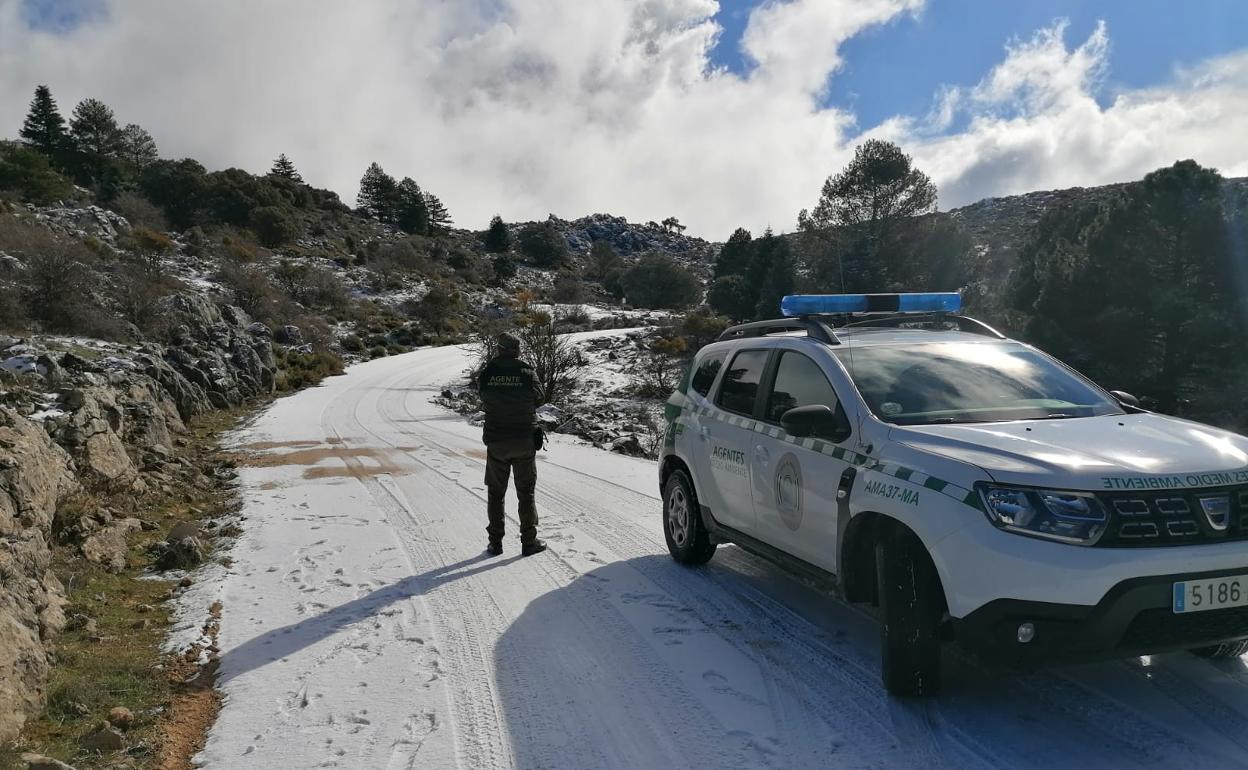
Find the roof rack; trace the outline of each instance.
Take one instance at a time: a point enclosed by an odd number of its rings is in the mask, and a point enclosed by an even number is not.
[[[1005,335],[980,320],[965,316],[947,313],[933,313],[925,314],[903,313],[895,315],[872,317],[846,323],[838,327],[827,321],[832,318],[850,318],[852,315],[824,316],[807,316],[759,321],[732,326],[723,331],[716,341],[759,337],[779,333],[805,330],[809,337],[830,345],[842,345],[835,329],[870,328],[897,328],[912,324],[935,324],[943,322],[951,322],[956,325],[958,331],[998,339],[1008,339]]]
[[[896,328],[911,324],[933,324],[943,322],[952,322],[957,326],[958,331],[1001,339],[1007,339],[1006,336],[987,324],[977,319],[957,314],[939,312],[919,315],[902,313],[888,316],[872,317],[845,324],[840,328],[873,328]]]
[[[781,299],[781,311],[786,317],[731,326],[718,336],[718,341],[766,336],[770,334],[805,330],[809,337],[830,345],[842,345],[835,328],[896,328],[913,324],[936,324],[952,322],[960,332],[1002,339],[1008,338],[980,320],[956,314],[961,307],[961,294],[954,292],[929,293],[810,295],[788,295]]]
[[[841,344],[832,327],[819,318],[804,316],[796,318],[785,318],[754,322],[732,326],[723,331],[716,341],[766,336],[771,334],[789,331],[798,331],[805,330],[810,337],[830,345],[837,345]]]

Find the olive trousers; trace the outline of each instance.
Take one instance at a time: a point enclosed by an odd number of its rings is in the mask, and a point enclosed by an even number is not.
[[[487,532],[491,543],[501,543],[505,533],[505,511],[504,502],[511,472],[515,471],[515,485],[519,504],[520,538],[522,544],[531,544],[537,540],[537,528],[538,518],[535,505],[536,471],[536,451],[531,437],[488,443],[485,477],[488,494],[487,508],[488,518]]]

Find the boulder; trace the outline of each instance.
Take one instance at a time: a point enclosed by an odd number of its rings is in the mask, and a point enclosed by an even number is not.
[[[128,536],[134,532],[141,531],[141,524],[138,519],[130,518],[112,522],[107,526],[86,537],[79,546],[80,551],[89,562],[97,564],[114,573],[119,572],[126,567],[126,555],[129,549]]]
[[[81,744],[84,749],[103,753],[109,753],[119,751],[125,748],[126,744],[124,736],[110,724],[104,722],[94,731],[83,738]]]
[[[98,480],[112,483],[131,484],[137,480],[137,469],[131,460],[121,436],[124,422],[124,413],[117,403],[115,392],[109,388],[94,387],[75,389],[66,395],[65,406],[73,412],[65,425],[58,430],[55,438],[74,458],[80,471],[90,474]]]
[[[133,723],[134,719],[133,713],[127,708],[120,706],[112,708],[108,715],[107,720],[112,726],[121,730],[128,730]]]
[[[282,344],[290,346],[296,346],[302,344],[303,340],[301,330],[298,326],[288,325],[279,329],[275,336],[276,341]]]
[[[635,457],[642,457],[646,456],[646,451],[639,438],[636,434],[628,434],[612,441],[610,445],[610,451]]]
[[[203,544],[198,537],[190,536],[171,542],[157,543],[152,547],[155,553],[156,569],[163,571],[176,569],[183,570],[190,570],[202,564],[205,559],[205,552]]]

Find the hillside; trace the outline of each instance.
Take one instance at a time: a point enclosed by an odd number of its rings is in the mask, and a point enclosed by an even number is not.
[[[1036,233],[1036,227],[1047,213],[1062,208],[1077,208],[1105,203],[1137,183],[1131,182],[1092,187],[1077,187],[1055,190],[1038,191],[1012,196],[986,199],[948,211],[944,215],[968,234],[976,248],[982,254],[984,271],[982,275],[997,290],[1003,287],[1017,264],[1019,252]],[[1227,179],[1225,183],[1229,191],[1248,191],[1248,177]]]

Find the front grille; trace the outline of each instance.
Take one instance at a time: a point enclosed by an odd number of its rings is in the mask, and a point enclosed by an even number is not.
[[[1151,609],[1140,612],[1133,620],[1124,634],[1119,646],[1123,649],[1143,652],[1188,644],[1195,646],[1239,638],[1248,638],[1248,606],[1201,612],[1175,614],[1169,609]]]
[[[1145,492],[1117,492],[1100,494],[1099,498],[1109,513],[1110,520],[1106,532],[1096,545],[1107,547],[1150,547],[1220,542],[1231,540],[1248,540],[1248,487],[1237,487]]]

